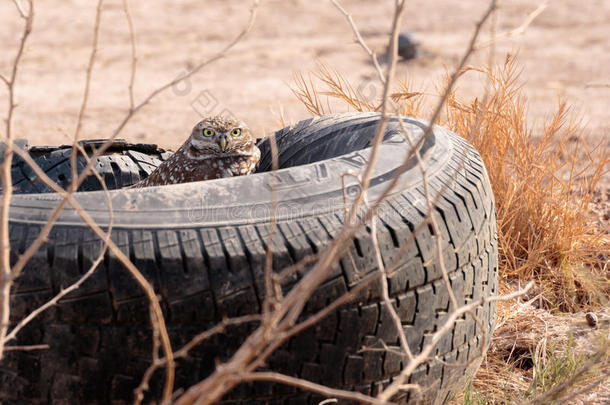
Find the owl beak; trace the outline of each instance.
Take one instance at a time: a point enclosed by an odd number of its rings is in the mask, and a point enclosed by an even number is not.
[[[227,141],[226,137],[220,137],[218,143],[220,147],[221,151],[225,152],[227,145]]]

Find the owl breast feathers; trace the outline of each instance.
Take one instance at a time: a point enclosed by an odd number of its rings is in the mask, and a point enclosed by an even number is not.
[[[217,116],[204,119],[193,128],[190,136],[177,151],[146,178],[133,186],[135,188],[200,181],[235,176],[246,175],[255,170],[260,158],[260,150],[256,147],[254,138],[245,124],[232,118]]]

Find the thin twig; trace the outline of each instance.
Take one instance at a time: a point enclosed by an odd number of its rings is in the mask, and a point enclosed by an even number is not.
[[[126,18],[128,23],[130,39],[131,47],[131,70],[129,83],[128,88],[130,103],[130,111],[134,109],[135,104],[134,99],[134,86],[136,74],[137,57],[136,46],[136,37],[134,25],[129,6],[129,0],[123,0],[123,7]]]
[[[382,84],[385,84],[386,79],[380,66],[376,55],[368,46],[363,39],[352,17],[341,5],[338,0],[330,0],[333,4],[345,17],[349,23],[356,38],[356,41],[364,50],[370,57],[375,68],[379,78]]]
[[[8,89],[8,110],[6,120],[5,148],[1,171],[2,197],[0,211],[0,361],[3,357],[5,339],[8,329],[10,317],[10,291],[13,281],[10,263],[10,250],[9,217],[10,202],[13,190],[12,183],[11,169],[14,145],[13,144],[12,121],[14,110],[16,106],[14,101],[16,81],[20,62],[22,58],[26,42],[32,30],[34,11],[32,0],[28,0],[29,8],[29,14],[25,14],[17,0],[13,0],[21,16],[25,21],[23,32],[12,67],[10,78],[2,77]]]
[[[389,399],[399,391],[400,387],[411,374],[419,364],[427,359],[428,355],[440,339],[453,325],[457,314],[468,313],[474,315],[473,311],[478,305],[473,306],[472,303],[458,308],[454,295],[452,305],[454,310],[450,314],[448,320],[454,319],[451,324],[447,323],[433,335],[429,344],[417,355],[415,359],[406,366],[387,389],[380,393],[378,397],[384,399]],[[482,26],[496,8],[496,0],[492,0],[489,7],[477,23],[468,47],[460,62],[452,75],[443,95],[434,111],[432,118],[421,139],[425,139],[431,133],[434,123],[437,119],[444,105],[444,104],[461,72],[470,56],[474,51],[475,44]],[[448,289],[450,296],[453,295],[445,268],[443,278]],[[437,253],[439,251],[440,233],[437,228],[434,232],[438,235],[436,239]],[[413,149],[417,151],[416,156],[419,155],[418,151],[419,145],[413,145]],[[427,214],[431,219],[432,213],[431,211]],[[442,254],[437,256],[442,260]],[[475,316],[475,321],[479,320]],[[442,253],[442,245],[440,251]]]
[[[169,337],[160,305],[153,288],[146,279],[125,254],[111,239],[108,239],[108,248],[126,268],[139,285],[144,292],[152,308],[153,317],[151,317],[151,323],[153,327],[158,329],[160,334],[163,350],[167,358],[166,379],[164,391],[164,402],[166,394],[170,399],[173,385],[174,373],[173,354]],[[102,240],[106,240],[107,234],[93,220],[82,207],[74,198],[72,194],[64,190],[46,175],[27,153],[16,148],[15,151],[32,169],[41,181],[59,194],[70,203],[76,212],[83,220]]]
[[[68,191],[74,192],[78,189],[78,185],[76,181],[77,177],[77,164],[78,150],[77,146],[82,128],[83,119],[88,103],[91,79],[92,72],[97,52],[99,34],[103,0],[98,0],[96,10],[91,51],[86,70],[85,83],[81,105],[78,112],[76,125],[73,137],[72,153],[70,157],[72,177],[72,181]]]
[[[19,13],[21,18],[26,19],[28,18],[28,15],[23,8],[20,2],[20,0],[13,0],[13,2],[17,9]],[[30,5],[31,7],[31,4]],[[31,11],[31,8],[30,9]]]
[[[275,135],[273,134],[268,137],[269,140],[272,158],[272,172],[270,188],[272,207],[271,220],[269,226],[269,233],[266,239],[265,261],[264,274],[265,296],[263,304],[263,314],[268,314],[274,310],[281,298],[281,287],[279,286],[273,273],[273,240],[277,231],[277,215],[278,209],[277,188],[277,182],[276,173],[279,167],[278,160],[278,152]]]
[[[377,126],[376,132],[371,144],[372,145],[370,154],[368,158],[368,163],[360,177],[360,182],[362,186],[362,191],[356,199],[352,206],[349,221],[354,221],[365,196],[365,193],[369,186],[372,174],[377,160],[380,147],[389,118],[388,113],[388,104],[391,84],[395,74],[397,59],[397,44],[398,32],[404,11],[405,7],[405,0],[397,0],[395,8],[389,45],[390,62],[386,74],[386,79],[382,96],[381,107],[381,116]]]
[[[427,208],[426,222],[431,225],[433,232],[433,236],[435,243],[435,250],[437,263],[441,271],[441,273],[450,302],[452,311],[456,310],[458,306],[449,278],[447,269],[444,262],[441,234],[438,224],[434,215],[436,211],[431,197],[427,171],[424,165],[420,152],[415,146],[400,115],[397,116],[403,135],[408,142],[411,148],[415,153],[416,160],[422,176],[422,180]]]
[[[494,44],[503,39],[507,39],[511,38],[515,36],[524,34],[527,29],[532,23],[548,6],[550,0],[544,0],[536,9],[529,13],[523,22],[519,26],[514,29],[499,34],[495,36],[487,42],[479,45],[477,48],[480,49],[484,47],[490,46]]]
[[[205,331],[198,334],[180,349],[174,353],[174,358],[177,359],[186,357],[190,350],[216,334],[223,333],[228,326],[241,324],[260,320],[260,315],[247,315],[242,317],[234,318],[224,319],[213,327]],[[134,405],[140,405],[144,397],[144,393],[148,390],[150,378],[159,367],[164,367],[167,363],[166,358],[157,358],[147,369],[144,374],[140,384],[134,391]]]
[[[373,282],[378,279],[379,273],[375,273],[363,278],[357,286],[334,301],[326,306],[315,314],[303,321],[294,325],[288,325],[288,329],[281,333],[275,333],[274,340],[269,342],[268,346],[264,350],[260,352],[255,360],[251,362],[245,370],[247,372],[252,372],[262,365],[266,360],[279,346],[292,337],[313,326],[329,315],[340,307],[356,298],[361,291]],[[276,328],[281,330],[282,326],[286,330],[286,324]]]
[[[94,64],[97,51],[101,15],[101,11],[103,0],[99,0],[96,9],[92,46],[91,52],[86,70],[86,76],[82,102],[79,111],[73,139],[72,152],[70,160],[71,161],[72,181],[67,192],[71,194],[76,192],[80,183],[77,180],[77,160],[79,147],[78,142],[79,135],[82,127],[82,122],[87,105],[90,86],[92,69]],[[20,255],[12,270],[12,279],[14,280],[20,273],[30,259],[39,249],[46,240],[57,219],[68,200],[64,198],[54,209],[37,237],[29,246],[25,253]],[[88,174],[88,171],[84,171],[83,174]],[[89,164],[93,158],[86,163]],[[87,156],[84,152],[82,156]],[[96,173],[93,169],[91,172]]]
[[[390,315],[399,338],[401,349],[403,353],[407,358],[409,362],[413,361],[413,354],[410,348],[403,328],[402,321],[397,313],[392,301],[389,296],[388,286],[389,282],[387,273],[382,258],[377,236],[377,215],[373,215],[371,219],[371,238],[378,270],[381,277],[381,281],[380,283],[383,301],[385,302],[386,309]],[[367,200],[365,195],[365,205],[368,205]]]
[[[5,341],[8,342],[16,337],[20,330],[44,311],[57,304],[59,300],[71,292],[79,288],[94,272],[103,259],[108,246],[107,242],[112,230],[114,222],[114,216],[111,197],[104,180],[99,173],[93,172],[102,186],[107,202],[109,214],[109,223],[107,233],[107,238],[103,242],[102,250],[96,259],[91,265],[87,272],[74,283],[68,287],[62,290],[53,298],[30,313],[17,324],[8,334]],[[78,145],[83,156],[86,156],[86,152],[82,146]]]
[[[238,375],[239,379],[243,381],[262,381],[273,382],[293,386],[303,390],[317,393],[327,397],[336,398],[368,404],[381,405],[393,405],[394,403],[378,399],[358,392],[335,389],[319,384],[275,372],[254,372]]]
[[[395,395],[399,391],[404,382],[413,372],[419,365],[428,360],[429,355],[436,346],[442,337],[452,329],[456,320],[464,314],[476,308],[491,302],[510,300],[527,293],[534,284],[532,280],[525,288],[507,295],[489,297],[485,297],[460,307],[449,315],[443,326],[438,329],[432,336],[431,340],[415,358],[414,361],[409,363],[385,390],[378,395],[379,399],[387,400]]]
[[[5,346],[4,349],[6,351],[28,351],[43,350],[47,350],[51,347],[47,344],[40,344],[38,345],[29,345],[9,346]]]

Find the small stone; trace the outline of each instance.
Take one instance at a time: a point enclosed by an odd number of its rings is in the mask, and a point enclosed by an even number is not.
[[[400,34],[398,38],[398,55],[405,59],[412,59],[418,56],[419,52],[418,50],[417,41],[413,32],[409,31]]]
[[[596,314],[592,312],[589,312],[585,315],[588,325],[592,327],[596,327],[598,323],[598,318]]]

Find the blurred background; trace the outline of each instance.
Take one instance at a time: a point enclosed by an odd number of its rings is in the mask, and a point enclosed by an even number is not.
[[[136,142],[154,142],[170,148],[180,145],[201,116],[229,112],[245,120],[260,138],[282,127],[280,116],[288,124],[311,116],[291,92],[294,71],[307,75],[320,60],[335,69],[371,99],[380,96],[382,90],[369,58],[355,42],[351,27],[329,0],[264,0],[261,4],[252,32],[223,58],[206,67],[192,78],[158,97],[131,121],[119,137]],[[530,101],[530,121],[535,124],[550,115],[557,105],[558,97],[565,98],[587,125],[591,137],[606,140],[610,127],[608,116],[610,92],[610,2],[603,0],[553,0],[523,33],[503,37],[493,45],[495,62],[501,65],[507,52],[518,53],[524,89]],[[45,0],[35,2],[34,31],[28,43],[16,89],[17,108],[14,124],[15,136],[28,138],[31,144],[60,144],[70,142],[81,101],[92,38],[96,1]],[[156,88],[182,74],[221,49],[242,30],[248,19],[250,3],[242,0],[169,0],[149,2],[131,0],[130,5],[137,36],[137,74],[135,84],[136,103]],[[411,31],[418,44],[417,58],[400,62],[396,78],[410,83],[411,90],[435,94],[445,71],[455,66],[466,48],[476,22],[489,4],[485,1],[409,0],[401,31]],[[93,73],[89,106],[84,123],[83,139],[109,137],[129,107],[128,87],[131,56],[128,27],[121,0],[106,0],[103,7],[98,54]],[[383,60],[391,23],[394,1],[343,0],[342,4],[353,17],[367,43]],[[12,2],[0,1],[0,39],[3,51],[0,57],[0,73],[8,74],[22,30],[23,24]],[[493,27],[499,35],[519,28],[542,3],[525,0],[500,0]],[[470,60],[471,65],[484,66],[490,61],[491,24],[483,28],[479,43],[483,44]],[[458,94],[482,96],[482,78],[475,73],[464,75],[457,85]],[[6,89],[0,90],[0,113],[6,110]],[[345,111],[342,103],[335,111]]]

